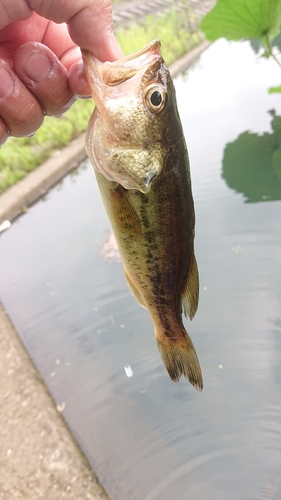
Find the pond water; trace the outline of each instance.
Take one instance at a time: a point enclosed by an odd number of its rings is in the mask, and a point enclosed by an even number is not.
[[[278,124],[281,129],[281,94],[267,94],[267,87],[280,85],[281,72],[274,62],[258,59],[248,43],[230,44],[220,40],[209,48],[191,70],[175,80],[179,106],[190,155],[196,214],[196,252],[200,275],[200,304],[196,317],[187,327],[196,347],[204,378],[204,390],[200,394],[183,378],[177,385],[171,382],[160,359],[148,313],[137,304],[127,288],[121,263],[115,260],[114,249],[110,249],[110,225],[101,203],[92,168],[87,161],[22,216],[0,238],[0,297],[55,400],[64,410],[63,415],[112,500],[232,500],[281,499],[281,170],[278,161]],[[131,366],[133,377],[126,376],[125,365]]]

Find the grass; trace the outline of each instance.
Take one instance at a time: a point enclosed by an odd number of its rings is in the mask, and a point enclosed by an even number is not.
[[[153,39],[157,39],[161,40],[163,57],[168,65],[169,65],[199,43],[203,39],[203,35],[199,32],[190,33],[190,27],[194,22],[194,17],[188,8],[184,16],[183,11],[174,10],[164,17],[157,17],[149,14],[145,19],[145,23],[141,25],[119,30],[117,34],[117,38],[125,54],[126,55],[138,50]]]
[[[73,139],[81,134],[85,130],[94,105],[92,100],[85,100],[79,99],[67,113],[61,118],[46,117],[42,126],[32,138],[10,138],[0,150],[0,193],[17,182],[38,166],[56,150],[65,146]],[[164,17],[158,17],[150,15],[146,17],[142,25],[119,30],[116,36],[125,54],[131,53],[141,48],[151,40],[157,38],[161,40],[163,57],[168,65],[199,43],[203,37],[201,33],[195,32],[191,34],[189,29],[190,23],[194,23],[191,12],[187,6],[186,12],[174,10]]]
[[[10,137],[7,142],[0,150],[0,194],[9,187],[20,180],[37,167],[55,151],[67,145],[73,139],[81,134],[86,129],[88,121],[93,109],[93,102],[79,99],[63,117],[59,118],[49,117],[45,117],[44,123],[33,137],[25,138],[18,138]]]

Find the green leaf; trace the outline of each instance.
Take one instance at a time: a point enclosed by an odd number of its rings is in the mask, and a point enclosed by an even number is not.
[[[267,37],[271,40],[278,34],[281,24],[281,0],[218,0],[217,4],[203,19],[201,23],[201,28],[209,40],[213,41],[221,37],[227,38],[229,40],[252,39]]]
[[[281,92],[281,85],[277,87],[272,87],[268,89],[268,91],[271,95],[271,93],[276,93]]]

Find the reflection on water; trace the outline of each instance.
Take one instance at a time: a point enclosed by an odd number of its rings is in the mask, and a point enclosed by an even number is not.
[[[272,133],[265,133],[261,135],[247,131],[241,134],[234,142],[230,143],[225,146],[222,164],[223,166],[222,177],[226,182],[228,186],[236,191],[244,194],[247,202],[255,202],[281,199],[281,116],[277,116],[275,111],[271,110],[269,113],[272,117],[271,125]]]
[[[188,328],[196,346],[204,376],[204,392],[198,393],[183,379],[176,386],[169,379],[159,356],[149,315],[135,301],[126,285],[121,263],[107,256],[112,247],[109,238],[110,226],[102,205],[91,166],[86,162],[76,177],[68,177],[0,237],[0,296],[55,399],[58,404],[65,403],[64,416],[108,492],[112,500],[265,500],[281,500],[281,278],[281,201],[262,203],[244,203],[242,195],[228,188],[221,175],[223,154],[226,144],[233,144],[245,130],[254,135],[272,135],[272,117],[266,111],[274,109],[277,117],[281,116],[280,96],[267,94],[267,86],[279,83],[279,69],[267,61],[256,61],[248,43],[231,44],[221,41],[211,47],[184,79],[178,77],[176,84],[180,111],[190,153],[197,222],[196,231],[196,250],[201,282],[199,311]],[[129,366],[134,374],[128,378],[124,368]]]

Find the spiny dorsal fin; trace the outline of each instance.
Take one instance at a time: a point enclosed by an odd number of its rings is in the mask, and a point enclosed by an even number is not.
[[[191,256],[189,270],[185,289],[182,295],[182,305],[185,316],[191,320],[194,316],[197,310],[199,297],[199,278],[197,264],[196,259],[194,253]]]

